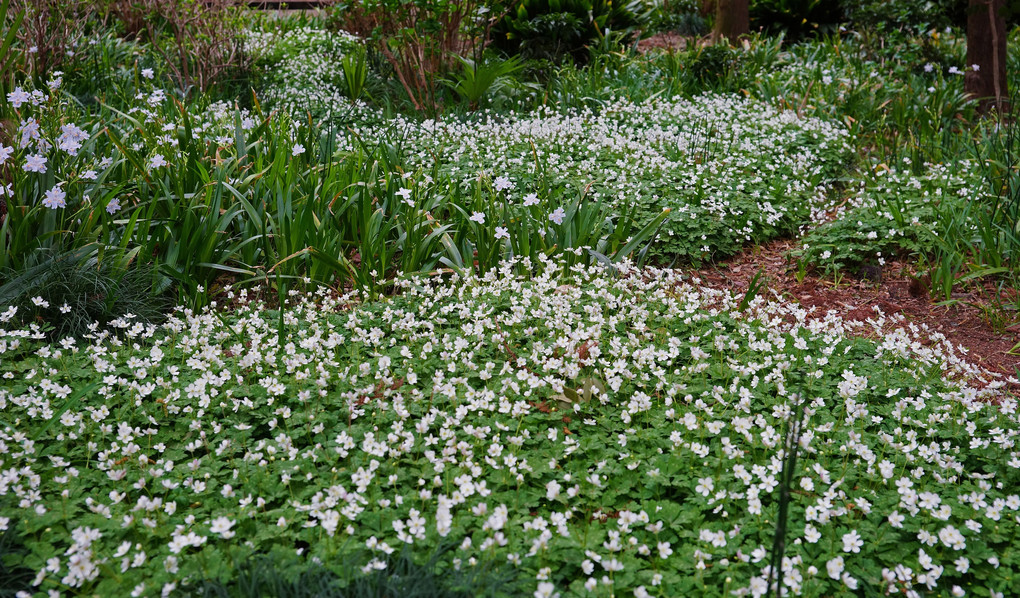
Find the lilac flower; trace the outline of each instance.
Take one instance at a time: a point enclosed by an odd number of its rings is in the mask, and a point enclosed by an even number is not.
[[[16,87],[14,91],[8,93],[8,100],[14,108],[18,108],[26,102],[30,100],[31,96],[20,87]]]
[[[66,207],[66,194],[60,187],[59,183],[45,193],[45,197],[42,203],[45,207],[52,209],[62,208]]]
[[[151,170],[159,168],[168,165],[163,155],[157,153],[149,160],[148,167]]]
[[[20,143],[20,147],[25,148],[30,144],[32,140],[40,140],[39,124],[33,117],[23,122],[19,127],[19,132],[21,136]]]
[[[23,166],[23,170],[30,172],[44,173],[48,170],[46,165],[47,161],[46,157],[38,154],[34,154],[26,157],[25,163]]]

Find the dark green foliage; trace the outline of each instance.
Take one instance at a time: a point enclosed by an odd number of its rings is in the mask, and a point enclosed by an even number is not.
[[[793,41],[814,34],[831,32],[837,28],[843,12],[839,3],[832,0],[752,0],[750,7],[751,30],[756,30],[760,28],[771,34],[781,33]]]
[[[691,96],[696,96],[708,91],[722,93],[739,93],[753,86],[780,67],[784,37],[780,37],[762,42],[750,44],[749,49],[733,48],[723,44],[711,45],[692,44],[683,50],[661,54],[657,59],[658,65],[668,77],[672,91]]]
[[[121,267],[112,259],[98,261],[91,247],[48,257],[36,264],[17,272],[7,272],[0,276],[0,305],[18,307],[17,318],[26,323],[38,317],[53,325],[49,330],[50,338],[59,339],[69,336],[80,337],[86,334],[94,323],[104,324],[131,313],[135,321],[148,322],[158,321],[171,306],[170,298],[153,290],[154,275],[150,266]],[[34,298],[41,298],[45,303],[37,305]]]
[[[525,67],[518,55],[505,60],[497,58],[488,58],[478,61],[457,57],[462,66],[460,72],[454,71],[449,78],[443,81],[458,97],[466,102],[469,110],[476,110],[484,99],[490,96],[496,96],[511,88],[522,86],[513,76]],[[537,86],[533,86],[533,91],[538,91]]]
[[[686,69],[689,78],[705,89],[716,89],[737,77],[741,64],[742,57],[740,52],[732,49],[725,45],[711,45],[693,48],[687,55]]]
[[[929,1],[907,0],[843,0],[844,18],[857,27],[873,27],[883,29],[901,29],[917,32],[923,32],[930,29],[940,29],[953,25],[960,26],[966,21],[965,12],[968,0],[933,0]]]
[[[451,551],[452,546],[440,546],[424,564],[415,563],[411,550],[406,548],[397,556],[385,558],[386,568],[363,574],[360,567],[370,558],[362,554],[348,559],[335,571],[328,564],[306,567],[296,574],[288,574],[286,570],[294,568],[294,563],[283,563],[265,555],[252,558],[239,567],[234,577],[226,583],[212,580],[207,580],[182,589],[182,593],[190,598],[462,598],[514,596],[517,583],[504,572],[480,564],[473,567],[465,565],[459,570],[443,570],[443,564]]]
[[[708,23],[706,19],[696,12],[688,11],[663,11],[659,16],[657,24],[659,30],[670,31],[685,36],[700,36],[706,34],[709,30]]]
[[[0,598],[15,598],[19,592],[27,592],[31,590],[31,584],[34,574],[29,568],[23,566],[26,550],[16,535],[15,525],[12,521],[7,530],[0,532]]]
[[[934,287],[944,299],[949,300],[957,280],[1004,277],[1016,285],[1018,280],[1016,262],[1020,253],[1020,130],[1015,120],[1003,122],[988,122],[975,137],[973,148],[973,161],[977,166],[984,193],[970,201],[949,203],[939,213],[940,230],[933,261],[937,265],[930,271]],[[1010,102],[1016,107],[1018,97],[1015,93]]]
[[[493,29],[493,41],[496,46],[512,54],[520,54],[530,58],[549,59],[559,63],[568,58],[578,63],[585,63],[587,56],[587,48],[602,38],[610,31],[622,34],[625,42],[633,39],[639,30],[647,26],[651,18],[651,12],[638,0],[621,0],[618,4],[611,0],[518,0]]]

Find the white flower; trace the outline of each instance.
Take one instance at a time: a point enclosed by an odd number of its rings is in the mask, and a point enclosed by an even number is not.
[[[292,149],[292,156],[297,156],[302,154],[306,151],[303,145],[299,144],[295,144]]]
[[[805,532],[804,537],[807,542],[812,544],[816,543],[820,540],[822,536],[815,526],[808,524],[805,527]]]
[[[494,239],[508,238],[510,236],[507,228],[503,227],[498,227],[498,225],[495,229]]]
[[[857,530],[852,530],[852,531],[842,536],[843,546],[844,553],[845,552],[859,553],[861,548],[863,545],[863,541]]]
[[[839,580],[844,568],[844,560],[840,555],[826,562],[826,569],[830,578],[837,580]]]
[[[947,547],[951,547],[955,550],[962,550],[966,548],[965,538],[962,533],[953,526],[950,525],[943,528],[939,531],[938,537]]]
[[[476,222],[480,224],[484,224],[485,218],[485,214],[481,212],[473,212],[469,220]]]
[[[210,532],[213,533],[219,534],[221,538],[228,539],[234,536],[235,532],[230,529],[236,523],[225,516],[221,516],[211,522],[210,528]]]
[[[657,548],[660,558],[665,559],[669,557],[673,552],[670,542],[658,542]]]
[[[623,570],[624,566],[622,562],[615,558],[610,559],[605,559],[600,563],[604,569],[609,572],[614,572]]]
[[[157,153],[149,160],[148,164],[148,168],[151,170],[165,166],[167,163],[163,155]]]
[[[974,72],[976,72],[980,71],[980,65],[978,64],[972,64],[971,67]]]
[[[154,77],[154,73],[152,68],[146,68],[141,70],[141,75],[142,77],[147,79],[151,79]]]
[[[538,588],[533,594],[535,598],[557,598],[560,594],[555,592],[555,587],[553,583],[544,581],[538,584]]]

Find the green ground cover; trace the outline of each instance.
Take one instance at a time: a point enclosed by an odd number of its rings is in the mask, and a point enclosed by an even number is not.
[[[514,269],[438,284],[412,279],[392,302],[359,304],[354,297],[298,299],[282,313],[245,301],[231,313],[179,311],[161,328],[121,319],[112,333],[50,346],[41,333],[4,331],[4,408],[5,490],[25,518],[16,526],[32,550],[24,562],[47,587],[80,588],[106,595],[127,584],[142,594],[204,579],[225,579],[253,553],[279,557],[295,552],[329,564],[351,551],[366,552],[365,573],[408,544],[427,556],[445,542],[457,547],[443,567],[512,568],[515,579],[576,594],[764,592],[777,515],[779,479],[792,458],[782,444],[795,420],[801,465],[790,497],[784,584],[797,594],[834,595],[859,589],[979,587],[1005,593],[1014,591],[1018,453],[1014,449],[1016,401],[988,402],[998,392],[947,379],[946,372],[973,379],[975,372],[943,345],[925,346],[903,323],[879,317],[872,326],[882,341],[863,340],[853,326],[792,307],[698,288],[667,271],[613,279],[594,269],[561,277],[558,264],[548,263],[531,280],[515,276]]]

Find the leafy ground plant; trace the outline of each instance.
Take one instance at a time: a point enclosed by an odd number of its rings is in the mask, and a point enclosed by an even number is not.
[[[235,314],[181,310],[162,327],[119,321],[87,341],[46,345],[37,326],[3,329],[0,401],[4,475],[0,498],[18,501],[3,513],[5,527],[16,522],[38,590],[78,595],[133,589],[138,595],[156,595],[201,579],[227,582],[253,554],[290,554],[329,567],[362,550],[365,571],[390,567],[388,556],[407,546],[421,564],[442,545],[456,546],[436,566],[463,572],[503,562],[528,593],[571,595],[765,595],[784,450],[780,437],[792,414],[800,414],[800,457],[787,504],[787,548],[775,578],[792,594],[813,596],[902,590],[1015,594],[1019,455],[1015,448],[1016,400],[985,374],[960,360],[944,341],[881,315],[866,324],[817,317],[796,307],[701,288],[668,271],[623,272],[614,279],[598,268],[577,268],[565,284],[554,261],[527,280],[514,276],[513,264],[480,278],[405,281],[401,297],[356,306],[352,297],[295,297],[282,315],[234,294]]]
[[[384,127],[372,126],[357,127],[359,137],[371,139],[386,135],[403,139],[402,147],[407,165],[437,168],[462,186],[472,186],[479,175],[506,181],[507,205],[526,205],[536,201],[552,210],[578,189],[590,190],[592,197],[622,213],[637,208],[639,225],[649,222],[666,208],[672,210],[656,245],[657,255],[696,261],[733,254],[748,242],[760,242],[791,231],[825,211],[827,189],[842,170],[849,151],[846,129],[828,121],[799,117],[792,111],[774,110],[762,104],[725,95],[707,94],[691,99],[650,100],[639,104],[615,97],[600,110],[544,108],[532,113],[514,113],[495,119],[491,114],[469,120],[421,121],[399,118]],[[340,139],[340,147],[354,147],[351,139]]]

